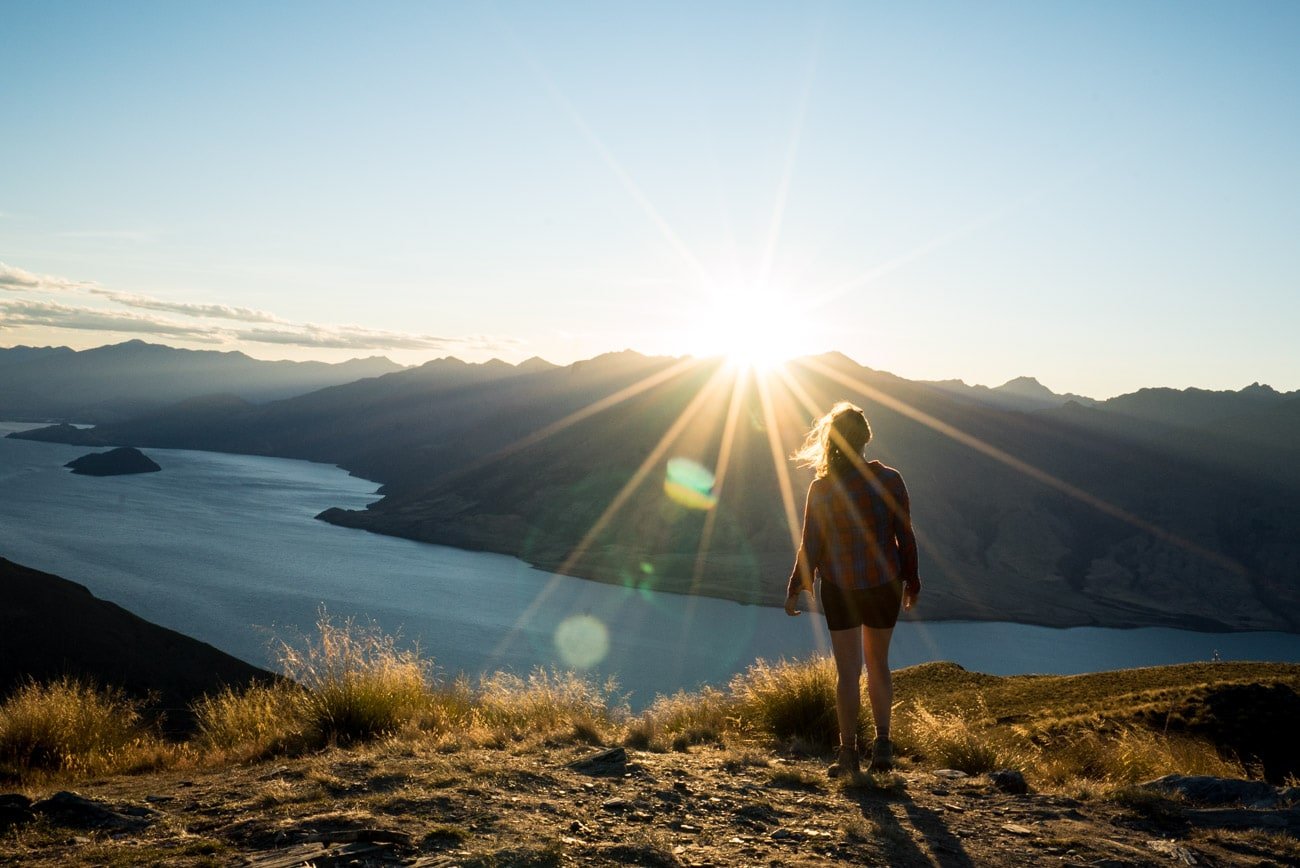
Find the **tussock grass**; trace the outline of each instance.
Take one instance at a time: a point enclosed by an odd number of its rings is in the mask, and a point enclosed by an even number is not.
[[[279,662],[284,674],[302,687],[301,713],[308,743],[316,747],[331,743],[343,744],[391,734],[418,720],[432,704],[430,663],[413,650],[398,648],[396,636],[386,634],[373,622],[363,625],[350,618],[336,624],[323,610],[317,622],[317,635],[296,643],[282,642],[279,648]]]
[[[661,696],[645,711],[627,725],[625,743],[633,748],[663,752],[670,749],[681,751],[698,744],[716,744],[720,746],[726,744],[726,734],[738,732],[745,728],[734,696],[716,688],[706,687],[696,693],[679,692],[671,696]]]
[[[820,791],[825,788],[826,780],[824,775],[815,773],[801,767],[788,766],[775,769],[769,774],[767,785],[774,788]]]
[[[0,706],[0,768],[21,779],[35,772],[60,772],[84,775],[143,769],[162,761],[165,748],[144,726],[137,705],[118,691],[67,677],[48,684],[28,683],[21,686]]]
[[[279,753],[299,752],[306,744],[305,725],[305,697],[302,688],[291,683],[282,682],[268,685],[253,685],[243,690],[226,689],[215,696],[204,697],[192,706],[197,728],[197,742],[201,747],[226,753],[233,758],[252,760]]]
[[[781,661],[775,664],[760,660],[732,679],[729,688],[735,703],[736,715],[741,726],[786,741],[798,739],[824,749],[839,743],[839,737],[835,703],[836,675],[833,662],[828,658],[815,658],[804,661]],[[859,738],[865,733],[861,717],[857,728]]]
[[[1018,744],[1004,732],[980,726],[976,716],[953,712],[936,712],[919,702],[898,710],[894,724],[895,738],[900,749],[938,767],[955,769],[971,774],[979,774],[1003,768],[1023,768],[1029,751],[1027,744]]]
[[[537,669],[526,678],[506,673],[498,673],[482,678],[472,701],[472,720],[480,735],[497,742],[539,738],[549,741],[578,741],[600,744],[606,740],[626,714],[626,703],[618,693],[616,680],[597,683],[576,673]]]
[[[834,663],[827,658],[771,663],[758,660],[725,687],[660,697],[644,712],[632,716],[616,685],[569,672],[538,670],[525,677],[507,674],[439,681],[431,663],[370,624],[332,620],[322,611],[314,636],[280,644],[279,657],[286,680],[217,693],[194,704],[197,733],[186,745],[167,744],[152,735],[135,704],[119,693],[68,679],[20,688],[0,706],[0,774],[22,781],[36,774],[82,776],[187,762],[215,765],[303,752],[392,736],[445,754],[470,745],[522,749],[544,745],[623,743],[634,748],[667,752],[709,743],[731,751],[783,749],[821,755],[837,742]],[[897,673],[894,735],[900,757],[977,774],[1000,768],[1020,768],[1035,786],[1102,796],[1145,779],[1171,773],[1241,776],[1253,773],[1202,736],[1153,728],[1160,708],[1191,707],[1177,680],[1182,675],[1192,691],[1206,686],[1202,667],[1167,667],[1150,675],[1155,687],[1140,690],[1144,673],[1105,673],[1095,676],[999,678],[966,672],[953,664],[929,664]],[[799,774],[780,768],[771,772],[777,785],[800,785]],[[1273,665],[1265,668],[1300,683],[1300,672]],[[863,740],[867,713],[865,695],[858,735]],[[1240,667],[1221,671],[1237,680],[1248,672]],[[1062,685],[1062,695],[1052,700],[1048,687]],[[1091,700],[1094,713],[1084,714],[1080,700]],[[266,800],[284,796],[268,788]]]
[[[1223,758],[1212,744],[1202,739],[1176,734],[1168,734],[1135,725],[1124,725],[1105,729],[1087,729],[1058,733],[1050,737],[1040,737],[1032,772],[1037,779],[1049,785],[1063,785],[1082,779],[1118,786],[1128,785],[1174,772],[1189,775],[1209,775],[1225,777],[1247,777],[1246,771],[1239,762]]]

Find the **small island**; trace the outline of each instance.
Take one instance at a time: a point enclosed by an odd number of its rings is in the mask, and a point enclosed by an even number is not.
[[[162,469],[158,464],[133,447],[122,447],[105,452],[88,454],[69,462],[63,466],[71,468],[74,474],[105,476],[155,472]]]

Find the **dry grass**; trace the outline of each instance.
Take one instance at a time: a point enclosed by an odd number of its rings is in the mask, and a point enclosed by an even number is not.
[[[472,720],[481,737],[493,742],[518,741],[528,738],[538,738],[554,742],[575,741],[603,743],[626,716],[625,704],[613,680],[598,684],[576,673],[538,669],[525,678],[505,673],[496,673],[481,680],[472,702]]]
[[[538,670],[526,677],[504,674],[440,682],[432,678],[432,664],[371,625],[332,621],[322,613],[315,636],[280,645],[280,664],[289,680],[208,696],[193,706],[198,734],[186,745],[164,745],[142,723],[138,707],[118,693],[67,680],[20,688],[0,708],[0,772],[20,781],[39,773],[74,777],[191,761],[211,766],[396,736],[444,753],[480,746],[525,749],[539,745],[624,743],[638,749],[683,751],[702,744],[767,752],[774,746],[820,755],[838,741],[834,665],[828,658],[755,664],[723,688],[659,697],[649,709],[633,717],[614,682],[598,683],[576,673]],[[950,664],[933,664],[900,673],[902,701],[895,714],[894,733],[901,757],[976,774],[1005,767],[1022,769],[1035,787],[1102,795],[1138,781],[1170,773],[1245,776],[1248,771],[1203,739],[1155,730],[1132,717],[1133,703],[1163,702],[1177,689],[1168,670],[1158,671],[1159,693],[1133,691],[1133,675],[1058,679],[1070,688],[1062,701],[1030,708],[1016,690],[1026,690],[1047,703],[1041,678],[996,678],[966,672]],[[1081,715],[1077,699],[1095,693],[1095,705],[1125,716]],[[1109,684],[1123,694],[1109,699],[1100,692]]]
[[[1172,773],[1234,777],[1247,777],[1241,764],[1221,757],[1212,745],[1203,740],[1181,735],[1161,733],[1144,727],[1127,725],[1098,730],[1090,729],[1062,732],[1050,737],[1040,736],[1032,771],[1035,779],[1048,786],[1072,786],[1080,779],[1121,786]]]
[[[292,753],[300,751],[306,743],[304,712],[305,703],[302,689],[296,685],[283,682],[270,685],[253,685],[241,691],[227,689],[215,696],[203,698],[193,706],[197,730],[197,744],[205,750],[222,752],[231,757],[246,761],[278,753]]]
[[[732,679],[729,688],[736,705],[736,714],[743,727],[772,736],[781,741],[800,740],[826,750],[840,741],[835,705],[836,677],[833,661],[823,657],[801,661],[781,661],[775,664],[760,660]],[[865,729],[860,718],[858,729],[859,739],[864,735]]]
[[[708,744],[725,745],[727,732],[739,732],[743,727],[734,697],[723,691],[709,686],[696,693],[679,692],[671,696],[661,696],[643,713],[628,723],[625,739],[626,745],[639,749],[661,751],[672,749],[682,751],[695,744]]]
[[[41,772],[57,772],[78,775],[86,775],[143,769],[162,762],[167,751],[164,745],[144,728],[137,705],[116,691],[66,677],[49,684],[28,683],[18,688],[0,707],[0,768],[19,779]]]
[[[422,718],[432,701],[430,663],[419,656],[418,651],[398,648],[397,637],[383,633],[375,623],[362,625],[350,618],[336,624],[322,611],[317,623],[317,635],[296,643],[282,642],[279,648],[279,662],[284,674],[303,688],[301,710],[304,733],[310,745],[343,744],[394,733]]]
[[[956,769],[973,775],[1003,768],[1021,768],[1027,763],[1028,744],[1019,744],[1004,730],[980,725],[978,715],[955,712],[934,712],[923,703],[917,702],[899,712],[894,727],[895,737],[901,750],[938,767]]]

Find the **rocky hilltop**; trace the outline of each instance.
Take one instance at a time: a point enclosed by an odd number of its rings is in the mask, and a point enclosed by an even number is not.
[[[88,866],[109,864],[244,865],[274,868],[315,865],[406,865],[415,868],[594,865],[695,866],[745,865],[1038,866],[1133,868],[1164,865],[1211,865],[1238,868],[1300,864],[1300,789],[1237,777],[1171,773],[1129,784],[1082,779],[1046,784],[1042,768],[989,768],[977,749],[949,753],[911,741],[895,772],[831,781],[815,748],[707,733],[703,706],[696,717],[703,735],[683,736],[675,748],[622,744],[619,734],[590,723],[574,730],[556,719],[532,732],[476,743],[469,733],[409,734],[351,747],[239,765],[199,766],[75,782],[53,780],[0,796],[1,860],[30,865]],[[1036,685],[1032,680],[994,679],[938,663],[897,673],[900,699],[906,706],[921,700],[941,709],[943,684],[1011,696],[1026,687],[1060,695],[1114,681],[1107,699],[1140,703],[1142,693],[1123,690],[1188,677],[1186,669],[1100,674]],[[1005,708],[1027,727],[1060,712],[1059,704],[1039,699]],[[1226,679],[1246,671],[1224,668]]]

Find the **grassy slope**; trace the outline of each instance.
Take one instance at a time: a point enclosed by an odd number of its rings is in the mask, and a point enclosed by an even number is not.
[[[670,698],[637,719],[598,713],[557,680],[532,691],[507,683],[486,683],[457,718],[426,721],[389,738],[247,763],[231,762],[232,753],[190,751],[158,771],[75,782],[64,776],[30,778],[21,789],[34,798],[74,785],[86,796],[149,814],[141,827],[124,835],[109,829],[79,833],[45,819],[0,836],[0,859],[35,864],[222,864],[298,852],[320,861],[351,846],[355,855],[404,861],[446,859],[446,865],[693,864],[865,862],[907,865],[1036,865],[1047,859],[1072,863],[1142,864],[1160,859],[1147,842],[1170,838],[1206,864],[1257,865],[1265,857],[1300,865],[1300,843],[1280,833],[1237,830],[1185,804],[1135,794],[1123,778],[1051,780],[1031,760],[1022,764],[1036,792],[1024,797],[1002,794],[980,773],[954,780],[937,776],[944,738],[973,736],[977,743],[1000,744],[1029,725],[1061,741],[1102,724],[1145,726],[1141,712],[1153,703],[1185,704],[1245,685],[1300,688],[1300,665],[1254,663],[1191,664],[1070,676],[991,677],[939,662],[898,671],[896,679],[901,756],[898,774],[861,780],[848,787],[826,781],[816,740],[776,738],[759,724],[781,702],[813,707],[826,702],[826,661],[753,670],[723,692]],[[565,765],[600,745],[634,743],[626,773],[593,778]],[[913,713],[918,704],[952,716],[944,732],[924,730]],[[1198,769],[1168,766],[1181,755],[1153,752],[1146,775]],[[992,755],[998,765],[1026,754]]]

